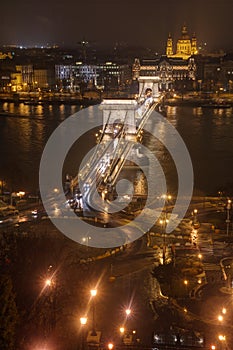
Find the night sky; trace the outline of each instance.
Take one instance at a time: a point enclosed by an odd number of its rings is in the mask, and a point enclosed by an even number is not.
[[[159,51],[164,50],[166,39],[170,31],[176,40],[182,26],[185,22],[191,35],[195,30],[199,43],[207,42],[209,49],[233,49],[233,0],[227,0],[165,0],[97,0],[42,0],[38,1],[32,0],[5,0],[1,1],[0,44],[30,45],[51,43],[74,45],[84,37],[87,41],[103,44],[113,44],[117,41],[126,42],[131,45],[137,45],[150,47]]]

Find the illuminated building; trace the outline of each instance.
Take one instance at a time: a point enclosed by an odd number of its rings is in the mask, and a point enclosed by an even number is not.
[[[8,58],[11,59],[13,59],[13,56],[11,52],[3,53],[5,52],[0,52],[0,60],[4,60]]]
[[[184,25],[182,28],[181,37],[177,40],[176,49],[176,53],[173,52],[173,42],[170,32],[169,34],[167,42],[166,51],[166,56],[168,57],[177,58],[181,58],[185,60],[186,60],[191,57],[189,56],[195,55],[198,53],[197,46],[197,40],[195,35],[194,33],[191,39],[190,38],[187,31],[187,27]]]
[[[76,91],[79,87],[80,83],[85,83],[91,88],[94,86],[98,86],[102,85],[106,88],[117,88],[122,85],[127,84],[131,77],[129,65],[125,64],[119,64],[111,61],[107,62],[94,64],[90,64],[84,63],[80,61],[73,65],[55,65],[55,73],[57,85],[61,88],[63,88]]]
[[[185,83],[185,88],[189,89],[193,88],[194,81],[196,80],[196,65],[194,60],[195,59],[191,57],[187,60],[177,57],[168,58],[167,56],[162,56],[153,60],[141,60],[140,67],[139,76],[145,76],[150,77],[156,76],[160,78],[160,89],[163,90],[179,89],[183,89]],[[133,74],[133,79],[139,80]],[[138,58],[137,63],[138,65]]]
[[[11,73],[11,89],[13,92],[22,91],[28,91],[32,88],[33,82],[33,66],[30,64],[26,65],[16,65],[15,68],[15,72]]]
[[[233,54],[225,54],[224,56],[214,57],[211,56],[199,57],[198,63],[199,69],[199,75],[198,79],[199,85],[199,89],[205,91],[217,93],[215,92],[233,92]]]
[[[178,40],[176,46],[176,51],[174,54],[173,45],[171,34],[169,34],[166,47],[166,55],[163,55],[154,59],[146,60],[141,60],[141,62],[136,58],[132,68],[132,76],[133,80],[138,80],[140,76],[156,76],[160,78],[160,90],[169,90],[173,89],[182,90],[186,89],[191,90],[195,87],[196,73],[196,65],[194,57],[197,53],[197,41],[195,35],[190,39],[187,31],[187,27],[183,25],[181,36]]]
[[[167,57],[173,56],[173,42],[170,32],[168,38],[167,42],[166,53]]]

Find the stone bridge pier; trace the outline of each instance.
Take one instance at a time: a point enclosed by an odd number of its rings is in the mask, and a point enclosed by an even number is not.
[[[114,133],[114,125],[119,125],[121,124],[125,126],[127,135],[132,135],[136,134],[136,113],[138,106],[137,100],[131,99],[128,100],[124,99],[119,99],[115,100],[107,99],[101,103],[101,107],[103,111],[103,127],[107,126],[106,127],[105,132],[106,136]]]

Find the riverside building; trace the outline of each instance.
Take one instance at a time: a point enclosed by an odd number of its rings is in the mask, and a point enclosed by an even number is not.
[[[140,60],[136,57],[132,69],[133,80],[137,80],[141,76],[158,76],[160,79],[160,89],[163,90],[168,91],[173,89],[178,90],[190,89],[191,90],[195,88],[196,70],[195,55],[198,53],[196,36],[194,35],[190,38],[187,31],[187,26],[182,27],[181,35],[176,44],[176,51],[174,51],[173,39],[169,33],[169,35],[166,46],[166,54],[159,56],[154,59],[144,59]]]

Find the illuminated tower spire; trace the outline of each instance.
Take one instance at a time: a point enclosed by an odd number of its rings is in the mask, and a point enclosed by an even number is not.
[[[167,39],[166,53],[167,57],[169,57],[173,55],[173,43],[172,38],[170,33],[169,32],[168,41]]]
[[[198,53],[197,46],[197,41],[195,33],[194,33],[192,37],[191,44],[191,54],[194,55]]]
[[[188,34],[187,27],[186,25],[183,25],[181,32],[181,37],[178,39],[177,44],[176,55],[183,58],[183,59],[187,59],[187,57],[191,55],[191,42],[190,38]]]
[[[189,37],[188,38],[188,33],[186,24],[184,24],[182,28],[182,39],[188,39]]]

